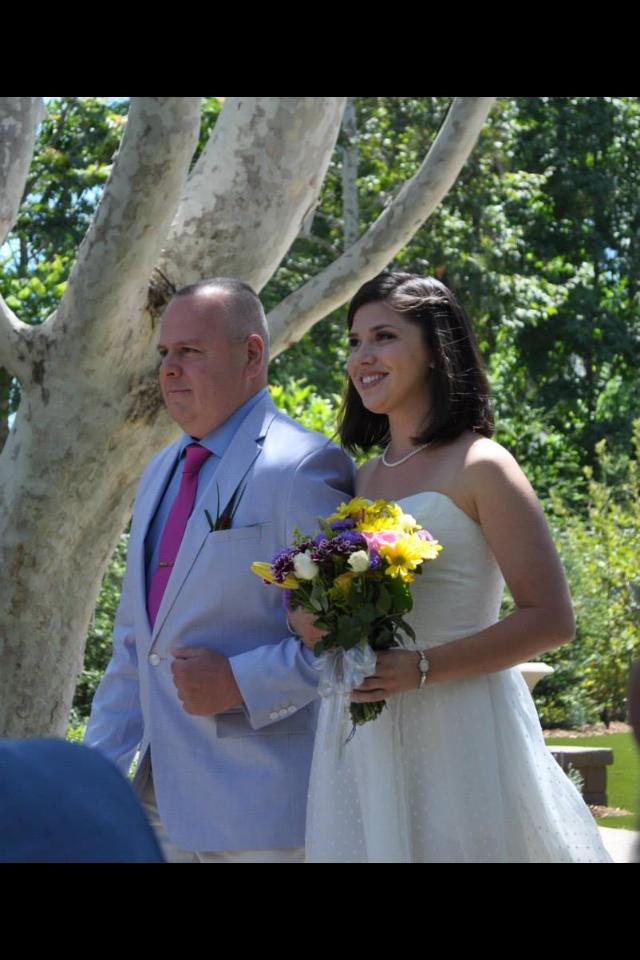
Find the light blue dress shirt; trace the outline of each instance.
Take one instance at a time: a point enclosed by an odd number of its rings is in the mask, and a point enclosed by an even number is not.
[[[147,592],[158,562],[161,537],[174,500],[178,492],[182,476],[181,464],[188,444],[197,442],[211,451],[212,455],[205,462],[199,472],[197,493],[194,503],[194,510],[201,500],[203,492],[213,478],[223,457],[240,425],[245,418],[267,393],[267,389],[263,388],[240,407],[222,424],[201,439],[197,440],[186,433],[182,435],[176,465],[148,529],[145,541],[145,561]],[[227,505],[220,504],[221,510]]]

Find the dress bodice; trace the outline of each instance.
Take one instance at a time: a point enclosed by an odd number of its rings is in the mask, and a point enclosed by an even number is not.
[[[405,512],[410,514],[441,543],[443,549],[436,560],[424,564],[422,574],[416,577],[412,584],[414,607],[407,619],[414,628],[422,631],[420,646],[427,647],[447,642],[478,632],[496,622],[499,615],[504,583],[497,561],[488,544],[481,527],[446,495],[435,491],[427,491],[403,498],[398,501]]]

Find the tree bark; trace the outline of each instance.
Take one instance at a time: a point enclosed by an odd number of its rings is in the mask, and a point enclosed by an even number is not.
[[[38,125],[44,113],[42,98],[36,97],[1,97],[0,105],[0,247],[16,221],[35,143]]]
[[[0,605],[0,660],[2,664],[0,703],[0,730],[11,737],[64,732],[83,653],[84,637],[104,570],[130,510],[140,467],[139,437],[144,418],[132,416],[131,383],[150,335],[139,323],[150,274],[176,209],[196,141],[199,123],[198,98],[139,98],[133,101],[126,132],[95,218],[83,244],[59,309],[39,327],[22,326],[4,310],[0,337],[11,354],[9,367],[21,380],[22,400],[0,459],[0,562],[3,572]]]
[[[342,192],[344,249],[348,248],[357,241],[360,232],[359,221],[359,198],[357,184],[359,157],[357,118],[355,106],[353,98],[349,98],[344,114],[342,127],[347,142],[342,151]]]

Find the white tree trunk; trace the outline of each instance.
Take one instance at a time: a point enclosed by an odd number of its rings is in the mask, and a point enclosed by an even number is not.
[[[186,190],[168,240],[168,250],[159,265],[165,276],[182,285],[215,275],[241,278],[259,291],[272,275],[296,237],[307,214],[316,204],[336,142],[346,98],[242,98],[228,97],[208,144],[189,177]]]
[[[4,364],[21,379],[22,401],[0,459],[0,568],[3,572],[0,605],[0,660],[1,664],[0,728],[5,735],[20,736],[64,732],[83,651],[83,641],[105,566],[128,516],[139,471],[141,422],[131,418],[130,384],[149,338],[139,323],[149,277],[175,212],[197,137],[199,122],[199,98],[137,98],[132,104],[126,132],[93,224],[80,249],[77,262],[58,311],[41,326],[25,328],[4,312]]]
[[[24,187],[33,152],[38,126],[44,112],[42,99],[38,97],[0,97],[0,246],[15,223],[18,213]]]
[[[359,154],[357,118],[355,106],[353,98],[349,98],[344,114],[342,127],[347,143],[342,152],[342,181],[343,225],[344,246],[345,250],[357,241],[359,234],[359,198],[357,182],[359,163]]]

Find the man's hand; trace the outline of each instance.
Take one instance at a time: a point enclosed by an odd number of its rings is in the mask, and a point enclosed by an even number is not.
[[[174,658],[171,668],[178,695],[186,712],[192,715],[206,716],[224,712],[243,703],[242,695],[237,685],[228,660],[221,654],[206,648],[196,647],[183,647],[170,650]]]
[[[305,611],[301,607],[294,610],[288,610],[288,622],[304,645],[313,650],[316,643],[326,635],[327,631],[320,629],[315,626],[315,616]]]

